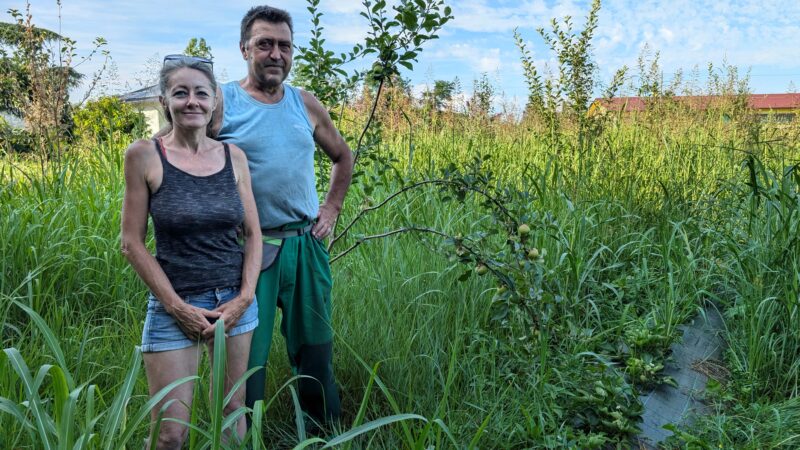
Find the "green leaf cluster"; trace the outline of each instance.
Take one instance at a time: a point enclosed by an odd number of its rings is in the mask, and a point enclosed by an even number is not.
[[[74,131],[75,137],[85,141],[107,142],[115,140],[127,141],[146,134],[146,126],[144,116],[132,106],[116,97],[104,97],[88,102],[74,113],[73,118],[75,126]]]

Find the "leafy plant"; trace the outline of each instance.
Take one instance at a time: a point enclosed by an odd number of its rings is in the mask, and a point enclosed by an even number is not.
[[[103,97],[96,100],[90,101],[74,112],[73,118],[75,125],[75,133],[76,137],[90,142],[129,141],[145,135],[147,130],[143,114],[129,104],[123,102],[115,97]]]

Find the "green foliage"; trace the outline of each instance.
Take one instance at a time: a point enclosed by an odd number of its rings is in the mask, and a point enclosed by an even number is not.
[[[39,63],[38,59],[50,60],[47,45],[53,42],[61,41],[65,38],[52,31],[36,27],[29,23],[24,22],[21,14],[16,10],[10,8],[9,13],[16,22],[12,23],[0,22],[0,109],[12,112],[21,116],[25,110],[25,105],[33,99],[33,90],[31,69],[32,65]],[[68,68],[69,87],[77,85],[82,75]],[[50,71],[58,73],[58,68],[50,67]],[[52,62],[46,61],[51,66]]]
[[[19,23],[12,23],[0,22],[0,44],[15,47],[23,46],[29,38],[25,34],[31,33],[40,46],[43,42],[57,40],[63,38],[58,34],[49,30],[37,27],[33,27],[29,30],[24,27],[21,27]],[[10,9],[8,12],[15,18],[19,17],[16,10]]]
[[[144,136],[147,131],[144,116],[132,106],[115,97],[104,97],[88,102],[75,112],[73,116],[75,127],[75,137],[87,141],[105,142],[116,141],[127,141]]]
[[[495,94],[495,89],[488,77],[487,73],[482,73],[473,83],[473,91],[470,103],[470,111],[471,116],[479,118],[487,118],[492,112],[492,104]]]
[[[641,122],[619,124],[587,156],[603,163],[603,169],[577,176],[578,162],[520,124],[484,123],[465,118],[455,126],[418,122],[415,135],[417,171],[408,171],[406,130],[385,127],[376,148],[396,157],[391,174],[378,175],[371,164],[362,165],[364,183],[353,186],[343,213],[343,224],[363,213],[337,244],[332,259],[360,241],[360,245],[332,265],[336,303],[337,374],[346,408],[361,419],[330,432],[330,441],[353,429],[350,448],[599,448],[628,445],[639,410],[634,369],[658,379],[660,373],[646,368],[667,362],[660,356],[676,336],[676,330],[709,298],[717,302],[726,318],[729,349],[724,364],[736,375],[720,382],[718,413],[680,430],[678,447],[691,440],[725,448],[792,447],[797,413],[793,381],[797,375],[796,272],[796,174],[780,162],[800,158],[793,140],[769,133],[770,153],[729,122],[703,122],[688,130],[672,126],[662,138]],[[146,419],[135,428],[131,419],[148,400],[141,371],[135,376],[131,392],[125,384],[132,366],[119,358],[120,347],[130,356],[141,335],[143,287],[117,250],[120,207],[122,142],[99,143],[69,161],[62,177],[47,181],[24,177],[25,161],[7,157],[0,161],[0,247],[0,305],[21,302],[42,316],[62,349],[64,370],[80,388],[72,436],[84,434],[91,384],[95,385],[93,417],[110,408],[120,391],[128,392],[125,426],[131,446],[145,437]],[[290,371],[277,338],[268,376],[269,392],[281,392],[259,412],[263,444],[291,448],[299,444],[292,394],[282,385]],[[0,447],[41,447],[29,400],[14,368],[4,361],[0,363],[0,390],[10,403],[0,416]],[[1,309],[3,348],[16,348],[34,376],[42,365],[63,366],[27,312],[11,305]],[[203,393],[196,396],[195,443],[211,443],[214,407]],[[41,413],[55,420],[55,392],[47,375],[40,389]],[[740,147],[763,156],[741,165]],[[98,436],[122,436],[104,433],[106,414],[93,427]],[[422,417],[376,427],[405,413]],[[393,317],[391,333],[377,317]],[[485,264],[488,274],[475,277],[477,264]],[[205,365],[200,380],[209,379]]]
[[[435,80],[433,88],[423,93],[423,102],[430,111],[435,112],[443,111],[450,108],[449,107],[456,89],[456,81]]]
[[[186,47],[183,52],[183,54],[191,56],[204,57],[209,59],[213,59],[212,50],[207,44],[204,38],[196,38],[194,37],[189,40]]]
[[[670,449],[709,450],[723,448],[733,448],[745,450],[776,449],[795,449],[800,443],[800,401],[796,396],[773,404],[757,403],[746,405],[737,404],[721,414],[708,417],[701,417],[700,422],[692,430],[683,430],[673,426],[668,427],[676,434],[669,439],[664,447]]]
[[[360,74],[356,73],[349,76],[342,66],[358,58],[363,55],[363,46],[359,43],[349,52],[336,55],[331,51],[324,48],[325,40],[322,33],[324,28],[321,24],[323,13],[318,9],[320,0],[308,0],[308,10],[311,14],[312,29],[308,47],[300,46],[294,59],[293,80],[292,82],[314,94],[322,103],[330,108],[332,115],[336,120],[336,112],[334,108],[341,105],[360,78]]]
[[[341,218],[344,226],[331,243],[336,304],[337,376],[348,416],[324,438],[306,438],[280,339],[276,340],[267,380],[273,397],[255,406],[251,447],[302,448],[317,446],[374,449],[429,448],[630,448],[641,412],[637,387],[666,382],[661,372],[683,324],[711,301],[723,312],[728,350],[720,363],[731,375],[711,382],[707,395],[713,413],[677,430],[670,448],[794,448],[799,434],[797,382],[800,371],[798,227],[800,223],[797,129],[760,124],[723,114],[663,115],[663,110],[647,110],[643,117],[605,122],[602,126],[554,110],[547,134],[532,132],[532,125],[479,120],[454,114],[436,123],[420,109],[404,109],[401,122],[383,121],[374,112],[391,77],[380,69],[368,93],[374,107],[358,114],[342,105],[339,126],[363,156]],[[0,306],[4,358],[0,363],[0,447],[27,448],[79,444],[82,435],[103,448],[140,442],[148,432],[143,415],[151,408],[135,351],[130,362],[119,362],[120,348],[133,351],[141,332],[143,287],[117,250],[119,213],[122,189],[122,140],[109,139],[90,144],[88,152],[70,152],[57,170],[36,175],[31,161],[13,154],[0,158]],[[220,417],[222,397],[196,397],[191,436],[196,447],[213,447],[233,419]],[[373,29],[415,20],[398,14],[403,3]],[[338,62],[307,72],[323,81]],[[316,54],[327,57],[320,34]],[[730,76],[721,74],[720,85],[732,86]],[[204,364],[199,380],[208,380],[209,368]],[[219,360],[213,381],[221,380]]]
[[[411,70],[422,48],[422,44],[429,40],[439,38],[435,33],[450,20],[453,18],[451,8],[445,5],[443,0],[403,0],[393,7],[393,14],[386,10],[386,0],[362,0],[365,10],[360,13],[368,22],[370,26],[364,47],[364,54],[376,54],[378,58],[370,70],[370,76],[377,81],[385,80],[398,72],[400,65]]]
[[[664,324],[655,325],[648,321],[636,321],[631,324],[625,332],[624,341],[626,345],[625,358],[625,371],[631,382],[638,386],[649,387],[660,384],[669,384],[674,385],[675,381],[660,374],[666,365],[666,360],[671,344],[679,337],[674,334],[670,334]]]
[[[552,18],[549,31],[542,27],[536,30],[550,50],[554,58],[558,61],[557,72],[554,76],[544,78],[538,73],[532,56],[520,33],[515,29],[514,37],[519,50],[525,78],[529,93],[525,113],[527,118],[536,118],[544,121],[553,138],[557,137],[562,115],[566,113],[567,119],[578,123],[581,131],[578,137],[578,152],[584,152],[586,143],[597,131],[587,115],[592,94],[597,84],[596,77],[598,69],[591,52],[601,4],[601,0],[593,0],[582,30],[574,31],[571,17],[567,16],[562,23]],[[614,96],[623,83],[627,68],[623,67],[616,72],[610,84],[602,95],[607,98]]]
[[[369,23],[368,36],[364,44],[357,43],[351,51],[337,56],[331,51],[325,49],[321,23],[322,13],[318,10],[319,0],[308,0],[308,10],[312,16],[312,36],[307,47],[300,47],[297,51],[294,81],[311,92],[330,109],[334,120],[340,119],[333,108],[343,105],[349,91],[365,74],[355,73],[348,77],[342,66],[347,63],[374,54],[378,57],[366,75],[367,83],[377,84],[372,107],[355,145],[354,166],[364,153],[377,169],[378,177],[383,178],[390,169],[391,158],[387,159],[372,151],[380,140],[381,126],[375,119],[384,84],[388,81],[397,78],[400,65],[411,70],[424,43],[438,37],[435,33],[452,18],[450,7],[444,5],[443,0],[404,0],[393,7],[393,19],[385,1],[362,0],[365,10],[360,13]],[[319,154],[316,159],[317,185],[322,191],[328,184],[329,164],[327,158]],[[358,183],[363,172],[354,171],[353,182]],[[352,142],[354,138],[342,132],[345,139]]]
[[[0,50],[0,100],[0,108],[11,111],[24,119],[26,128],[33,140],[37,156],[42,159],[62,159],[65,142],[72,126],[71,107],[69,100],[69,89],[77,86],[82,76],[71,67],[76,54],[75,41],[50,31],[39,28],[33,24],[29,6],[25,15],[14,9],[8,11],[14,20],[14,23],[3,23],[0,27],[0,42],[10,48],[10,53],[5,49]],[[101,37],[94,41],[95,48],[82,61],[90,58],[106,43]],[[47,170],[42,163],[41,170]]]

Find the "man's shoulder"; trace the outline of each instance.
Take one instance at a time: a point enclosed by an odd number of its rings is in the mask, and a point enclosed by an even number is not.
[[[328,115],[327,111],[318,99],[311,93],[305,90],[297,88],[298,93],[302,100],[308,114],[312,117],[315,122],[320,119],[320,115]]]
[[[305,102],[307,102],[311,99],[316,100],[316,97],[311,93],[301,87],[292,85],[287,82],[283,83],[285,89],[293,91]]]
[[[218,84],[218,88],[219,88],[223,95],[228,95],[232,92],[235,91],[236,84],[238,84],[238,80],[227,81],[229,82],[220,83]]]

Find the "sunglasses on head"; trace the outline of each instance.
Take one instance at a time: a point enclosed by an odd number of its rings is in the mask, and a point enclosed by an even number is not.
[[[171,63],[185,62],[190,63],[195,62],[199,63],[206,64],[211,68],[213,68],[213,64],[212,60],[204,57],[184,55],[182,54],[171,54],[164,57],[163,64],[167,65]]]

